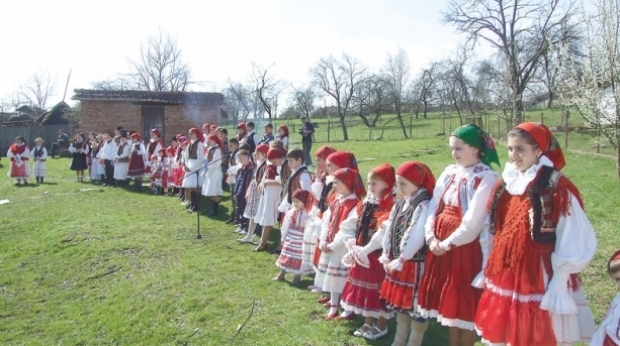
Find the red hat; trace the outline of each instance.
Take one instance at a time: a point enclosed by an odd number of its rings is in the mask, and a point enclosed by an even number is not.
[[[341,168],[334,173],[334,178],[344,184],[356,195],[358,199],[362,199],[366,193],[363,182],[357,170],[349,168]]]
[[[304,205],[306,204],[309,196],[309,192],[306,190],[301,189],[297,189],[292,195],[292,198],[297,199],[304,203]]]
[[[435,186],[435,178],[432,172],[429,167],[424,164],[420,162],[414,161],[407,161],[400,165],[396,170],[396,174],[408,180],[419,187],[426,189],[431,197]]]
[[[177,141],[179,141],[180,137],[183,137],[185,135],[181,134],[177,134],[175,138],[176,138]]]
[[[136,133],[133,133],[130,137],[136,140],[137,141],[142,141],[142,137],[138,132],[134,132]]]
[[[237,129],[243,129],[241,130],[247,131],[247,127],[245,122],[242,122],[237,125]]]
[[[210,126],[210,130],[212,131],[217,129],[218,127],[217,125],[213,124]]]
[[[153,133],[156,134],[158,139],[159,139],[163,136],[161,136],[161,132],[157,129],[155,128],[151,130],[152,135]]]
[[[553,163],[555,168],[559,171],[565,166],[565,161],[563,153],[558,142],[549,129],[543,123],[525,122],[515,126],[518,128],[528,133],[535,141],[544,155],[548,157]]]
[[[263,155],[267,155],[270,148],[269,149],[269,145],[262,143],[263,144],[259,144],[256,148],[256,152],[259,152],[263,154]]]
[[[394,168],[390,164],[384,163],[372,169],[371,171],[378,175],[388,186],[389,190],[391,191],[395,183],[395,172]]]
[[[287,151],[283,147],[279,146],[273,146],[271,147],[270,147],[267,153],[267,158],[268,160],[281,159],[285,157],[286,157]]]
[[[188,138],[185,136],[181,135],[178,139],[178,141],[182,144],[186,144],[188,142]]]
[[[289,131],[287,126],[283,124],[278,126],[278,129],[280,129],[284,132],[284,136],[288,136],[289,135]]]
[[[615,252],[610,259],[610,261],[616,260],[620,260],[620,250],[619,250]]]
[[[208,131],[209,130],[210,130],[211,125],[208,123],[204,123],[206,124],[203,124],[201,130],[202,128],[203,132],[206,127]]]
[[[204,142],[204,137],[202,132],[196,128],[192,128],[188,131],[196,135],[198,140],[202,142]]]
[[[175,149],[172,147],[170,146],[166,148],[166,154],[169,154],[174,155],[175,153]]]
[[[333,153],[337,150],[333,148],[328,146],[321,146],[315,153],[315,157],[318,157],[323,159],[327,159],[328,156]]]
[[[353,169],[358,170],[358,166],[355,157],[352,153],[344,151],[338,151],[331,154],[327,157],[327,161],[329,161],[333,164],[340,168],[349,168]]]
[[[207,138],[207,140],[210,140],[216,143],[220,148],[221,150],[225,149],[223,147],[223,143],[219,137],[215,134],[210,134]]]

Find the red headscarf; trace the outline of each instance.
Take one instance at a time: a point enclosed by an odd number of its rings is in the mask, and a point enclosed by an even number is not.
[[[220,150],[224,151],[224,148],[222,140],[215,134],[210,134],[207,138],[207,140],[209,140],[213,141],[219,146]]]
[[[245,132],[247,132],[247,127],[245,122],[242,122],[237,125],[237,129],[241,129]]]
[[[161,132],[157,129],[155,128],[151,130],[151,134],[152,133],[156,134],[157,138],[160,139],[161,139],[162,135],[161,137]]]
[[[283,124],[278,126],[278,129],[280,129],[285,133],[281,136],[285,137],[283,136],[289,136],[289,131],[287,126]]]
[[[327,157],[327,161],[329,161],[340,168],[350,168],[358,171],[358,166],[355,157],[352,153],[344,151],[338,151],[331,154]]]
[[[304,203],[304,206],[307,203],[309,195],[309,191],[301,189],[296,189],[292,195],[292,199],[293,198],[297,199]]]
[[[256,151],[262,153],[263,155],[267,155],[270,148],[269,145],[262,143],[264,144],[260,144],[256,147]]]
[[[204,142],[204,137],[202,132],[196,128],[192,128],[188,131],[191,133],[195,134],[200,142]]]
[[[212,131],[216,130],[218,126],[214,124],[213,123],[210,127],[210,131]]]
[[[341,168],[334,173],[334,178],[347,186],[357,197],[360,200],[364,197],[366,193],[363,182],[357,170],[349,168]]]
[[[137,141],[142,141],[142,137],[138,132],[134,132],[136,133],[133,133],[130,137],[136,140]]]
[[[176,138],[177,141],[179,141],[181,137],[185,136],[182,134],[177,134],[175,138]]]
[[[318,157],[323,159],[327,159],[328,156],[333,153],[337,150],[333,148],[328,146],[321,146],[315,153],[315,157]]]
[[[172,157],[175,153],[175,149],[171,146],[170,146],[166,148],[166,154],[170,154]]]
[[[394,168],[390,164],[384,163],[372,169],[371,171],[379,176],[387,185],[380,197],[380,209],[385,210],[391,208],[394,201],[393,196],[393,190],[395,182],[395,172]]]
[[[436,180],[432,172],[429,167],[424,164],[420,162],[414,161],[407,161],[400,165],[396,170],[396,174],[408,180],[412,183],[419,187],[426,189],[428,194],[432,197],[432,195],[435,185]]]
[[[518,128],[528,133],[532,137],[539,147],[543,154],[549,158],[553,162],[555,169],[560,170],[565,166],[565,161],[563,153],[558,142],[549,129],[543,123],[525,122],[515,126]]]
[[[620,258],[620,250],[617,251],[611,256],[610,261],[617,260],[619,260]]]
[[[277,146],[273,146],[271,147],[270,147],[267,153],[267,158],[268,160],[281,159],[285,157],[286,157],[287,151],[283,147]]]
[[[201,128],[204,133],[204,131],[206,127],[207,131],[210,131],[211,124],[207,123],[203,124]]]

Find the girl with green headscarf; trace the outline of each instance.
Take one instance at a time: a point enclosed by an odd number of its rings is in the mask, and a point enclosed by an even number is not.
[[[490,248],[490,235],[486,221],[488,216],[487,203],[498,177],[489,164],[496,163],[499,167],[499,160],[492,138],[477,125],[467,124],[456,129],[450,136],[450,147],[456,163],[447,167],[438,179],[429,208],[429,217],[426,223],[426,241],[429,247],[425,262],[425,270],[420,287],[418,302],[421,315],[426,318],[436,318],[443,325],[449,327],[451,345],[473,346],[476,339],[474,320],[484,281],[483,273]]]

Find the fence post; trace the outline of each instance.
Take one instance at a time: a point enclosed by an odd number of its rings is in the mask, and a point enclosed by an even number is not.
[[[412,122],[413,114],[410,114],[409,129],[409,136],[411,140],[413,138],[412,133]]]
[[[328,116],[327,129],[327,141],[329,144],[330,140],[330,121],[331,117]]]
[[[497,123],[498,127],[497,127],[498,129],[498,140],[502,139],[501,138],[501,118],[498,114],[498,125]]]
[[[600,122],[597,122],[597,153],[600,153]]]
[[[540,120],[541,124],[544,124],[544,112],[541,112],[540,116]]]
[[[564,148],[567,149],[568,147],[568,143],[569,125],[569,118],[570,114],[568,110],[567,110],[565,114],[565,143]]]

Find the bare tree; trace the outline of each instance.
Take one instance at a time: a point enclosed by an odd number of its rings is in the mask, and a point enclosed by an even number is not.
[[[405,98],[406,92],[405,88],[408,84],[410,72],[410,67],[407,54],[403,49],[399,49],[396,55],[388,54],[386,63],[383,73],[385,76],[388,92],[396,113],[397,119],[401,127],[404,137],[409,138],[402,118],[403,100]]]
[[[54,95],[56,82],[50,76],[49,72],[45,73],[37,72],[30,77],[26,84],[21,86],[18,95],[16,95],[18,104],[20,101],[20,96],[33,106],[35,106],[42,110],[46,109],[46,105],[49,98]]]
[[[584,17],[582,21],[587,28],[585,37],[586,55],[579,63],[564,64],[563,72],[567,79],[566,88],[563,93],[569,97],[586,122],[597,128],[603,138],[607,141],[616,149],[617,157],[616,167],[618,176],[620,180],[620,39],[618,35],[620,31],[620,0],[595,0],[590,13],[583,9]],[[567,53],[568,47],[563,47],[560,59],[572,60],[576,58]]]
[[[345,116],[351,105],[351,101],[356,91],[360,86],[365,70],[361,63],[351,56],[345,53],[340,61],[331,56],[320,59],[315,67],[310,70],[313,80],[316,86],[329,96],[334,99],[343,133],[343,139],[348,141],[348,134],[345,121]]]
[[[438,67],[436,63],[433,63],[429,68],[425,68],[418,79],[414,81],[414,85],[413,86],[415,95],[414,98],[418,100],[418,107],[416,107],[416,118],[418,118],[419,110],[419,104],[423,104],[423,118],[427,118],[429,107],[436,98],[435,93],[436,74],[437,74]]]
[[[311,86],[307,86],[298,89],[294,87],[293,102],[298,111],[305,117],[310,118],[310,115],[314,112],[315,108],[314,103],[317,96],[315,89]]]
[[[191,83],[191,71],[188,65],[182,59],[182,51],[178,46],[177,41],[168,34],[164,35],[160,30],[158,34],[149,38],[145,46],[140,47],[141,56],[139,61],[131,61],[134,71],[130,76],[135,86],[138,90],[154,91],[159,92],[165,91],[174,92],[184,92]]]
[[[256,119],[261,118],[265,112],[259,99],[254,91],[253,86],[246,86],[240,83],[236,83],[230,80],[228,82],[228,87],[224,90],[225,98],[225,108],[233,117],[234,123],[240,120],[245,121],[251,116]]]
[[[255,95],[260,102],[265,113],[267,113],[270,123],[272,122],[272,118],[276,116],[275,112],[277,109],[277,100],[279,95],[282,90],[282,84],[280,81],[276,80],[272,73],[270,73],[270,68],[264,68],[257,64],[253,63],[252,79]]]
[[[96,90],[109,90],[114,91],[131,90],[134,85],[133,81],[128,80],[126,76],[119,76],[119,78],[100,81],[95,82],[91,83],[91,87]]]
[[[466,34],[473,40],[481,39],[489,43],[500,52],[509,74],[509,85],[512,92],[512,117],[515,125],[522,121],[523,105],[523,94],[539,63],[541,57],[548,47],[561,41],[557,29],[565,25],[569,25],[573,15],[573,11],[571,7],[564,9],[560,7],[561,0],[450,0],[448,8],[444,14],[444,22],[456,26],[457,30]]]

